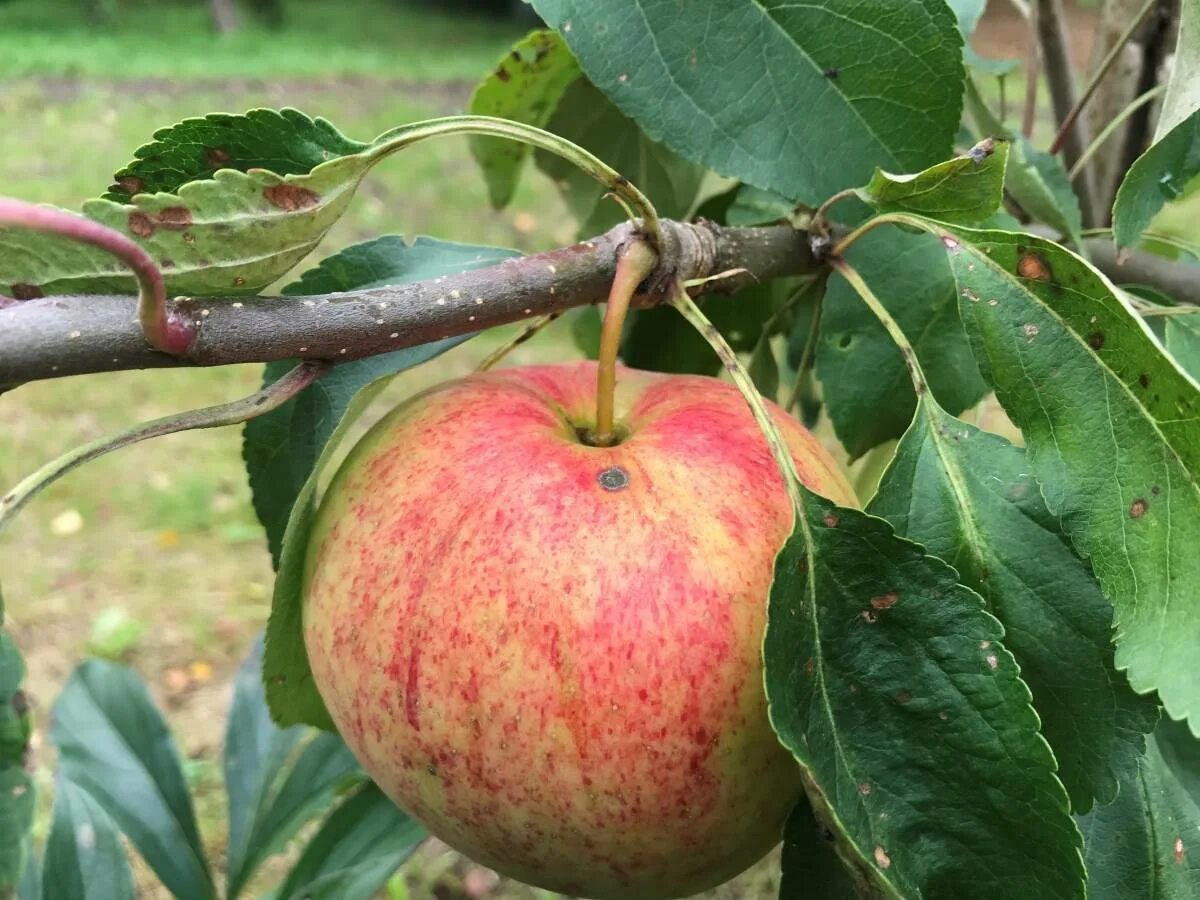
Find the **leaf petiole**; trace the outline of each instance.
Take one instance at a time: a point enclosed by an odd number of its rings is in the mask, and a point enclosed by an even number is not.
[[[281,379],[253,394],[232,402],[174,414],[147,422],[114,436],[103,437],[73,449],[25,478],[0,499],[0,532],[32,497],[52,483],[85,463],[118,449],[152,438],[183,431],[239,424],[278,408],[332,368],[332,363],[310,361],[299,364]]]

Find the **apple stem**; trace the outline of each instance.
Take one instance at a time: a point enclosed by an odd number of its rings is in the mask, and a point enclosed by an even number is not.
[[[77,447],[44,466],[23,480],[0,499],[0,532],[7,525],[21,508],[39,491],[81,465],[110,452],[147,439],[188,430],[217,427],[242,423],[278,408],[332,368],[332,364],[320,361],[302,362],[278,380],[249,396],[233,402],[174,414],[147,422],[114,436],[107,436]]]
[[[164,281],[158,266],[142,247],[112,228],[81,216],[62,210],[8,198],[0,198],[0,225],[9,225],[58,236],[96,247],[118,258],[132,270],[139,284],[139,320],[148,343],[155,348],[172,355],[179,355],[187,349],[195,335],[195,327],[189,319],[170,313],[167,308]]]
[[[765,437],[772,455],[777,464],[798,520],[804,520],[804,503],[799,478],[794,461],[780,432],[753,380],[723,336],[703,313],[681,283],[677,281],[672,292],[671,303],[699,332],[715,351],[735,385],[743,395],[757,424]]]
[[[639,286],[654,270],[658,261],[657,254],[647,241],[639,239],[628,245],[618,260],[606,307],[602,328],[598,358],[598,380],[596,422],[590,441],[596,446],[612,446],[616,441],[614,411],[617,360],[624,323],[631,301]]]

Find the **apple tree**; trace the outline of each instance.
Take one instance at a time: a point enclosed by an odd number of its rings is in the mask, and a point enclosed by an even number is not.
[[[292,108],[199,116],[161,129],[79,214],[0,199],[0,394],[32,381],[125,369],[265,363],[262,390],[242,400],[159,419],[51,461],[0,497],[0,529],[45,485],[100,455],[160,434],[243,423],[246,471],[277,574],[267,632],[238,677],[222,758],[231,811],[224,886],[217,888],[170,734],[134,673],[99,661],[81,664],[55,705],[49,734],[59,755],[52,826],[44,849],[31,847],[30,719],[19,646],[0,633],[0,894],[27,897],[132,897],[127,840],[175,897],[240,896],[261,864],[319,818],[274,897],[371,897],[429,830],[454,846],[530,883],[601,897],[678,897],[730,878],[782,840],[781,897],[1200,899],[1200,249],[1151,225],[1200,175],[1200,1],[1146,2],[1106,42],[1085,84],[1075,84],[1056,0],[1021,4],[1058,129],[1046,148],[1030,141],[1038,81],[1014,111],[1003,87],[1011,65],[978,57],[967,42],[983,10],[979,1],[532,0],[547,27],[528,34],[478,84],[466,115],[406,124],[366,141]],[[378,164],[414,142],[467,134],[494,206],[504,207],[529,164],[550,176],[578,224],[580,243],[535,255],[426,237],[378,236],[293,275]],[[334,467],[348,432],[390,379],[489,328],[526,324],[471,377],[405,402]],[[556,369],[493,369],[511,347],[566,318],[585,362]],[[1101,122],[1088,107],[1113,91],[1112,62],[1133,50],[1143,55],[1142,89]],[[856,499],[834,461],[798,422],[832,428],[844,458],[874,467],[878,485]],[[993,394],[1012,426],[1002,436],[969,413]]]

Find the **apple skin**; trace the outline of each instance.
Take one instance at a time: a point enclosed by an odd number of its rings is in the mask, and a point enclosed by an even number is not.
[[[596,364],[572,363],[478,374],[434,388],[398,406],[361,440],[338,471],[319,509],[305,565],[304,636],[316,684],[344,740],[384,792],[443,841],[471,858],[518,880],[572,895],[623,900],[682,897],[727,881],[775,846],[800,790],[797,766],[772,733],[767,716],[760,654],[774,559],[793,521],[779,473],[741,395],[717,379],[620,370],[615,407],[626,438],[610,448],[587,446],[577,435],[595,421]],[[772,407],[806,485],[841,504],[858,505],[836,463],[796,421]]]

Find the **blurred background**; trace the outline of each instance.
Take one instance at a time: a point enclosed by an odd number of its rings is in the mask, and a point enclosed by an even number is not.
[[[329,119],[346,134],[361,141],[407,121],[462,111],[475,84],[538,18],[517,0],[0,0],[0,193],[75,209],[104,190],[115,172],[158,127],[210,112],[289,106]],[[29,660],[27,685],[42,721],[36,741],[43,805],[48,808],[51,758],[43,735],[47,708],[77,661],[90,654],[126,662],[146,678],[176,732],[200,806],[201,826],[215,860],[225,843],[219,753],[233,672],[268,616],[272,576],[262,532],[252,513],[240,453],[240,429],[222,429],[161,439],[112,455],[63,480],[37,499],[0,546],[9,627]],[[345,215],[308,264],[351,243],[387,233],[422,234],[533,251],[570,242],[576,228],[552,184],[530,166],[511,207],[494,213],[464,139],[444,139],[407,150],[373,170]],[[0,482],[9,485],[74,445],[157,416],[239,397],[258,388],[261,366],[119,374],[28,385],[0,401]],[[392,898],[544,898],[550,895],[507,882],[434,844],[423,849],[388,886]],[[993,0],[976,35],[975,50],[986,59],[1020,59],[1025,55],[1026,26],[1006,0]],[[392,398],[469,370],[508,334],[485,335],[398,379]],[[567,322],[561,321],[509,357],[509,364],[576,357]],[[774,897],[776,865],[768,863],[710,896],[725,899]],[[1073,4],[1069,9],[1076,65],[1087,66],[1097,19],[1096,10]],[[1003,88],[1010,110],[1025,91],[1020,70],[987,84],[995,100]],[[149,873],[141,871],[142,897],[165,896]],[[1045,145],[1051,126],[1045,102],[1035,138]]]

